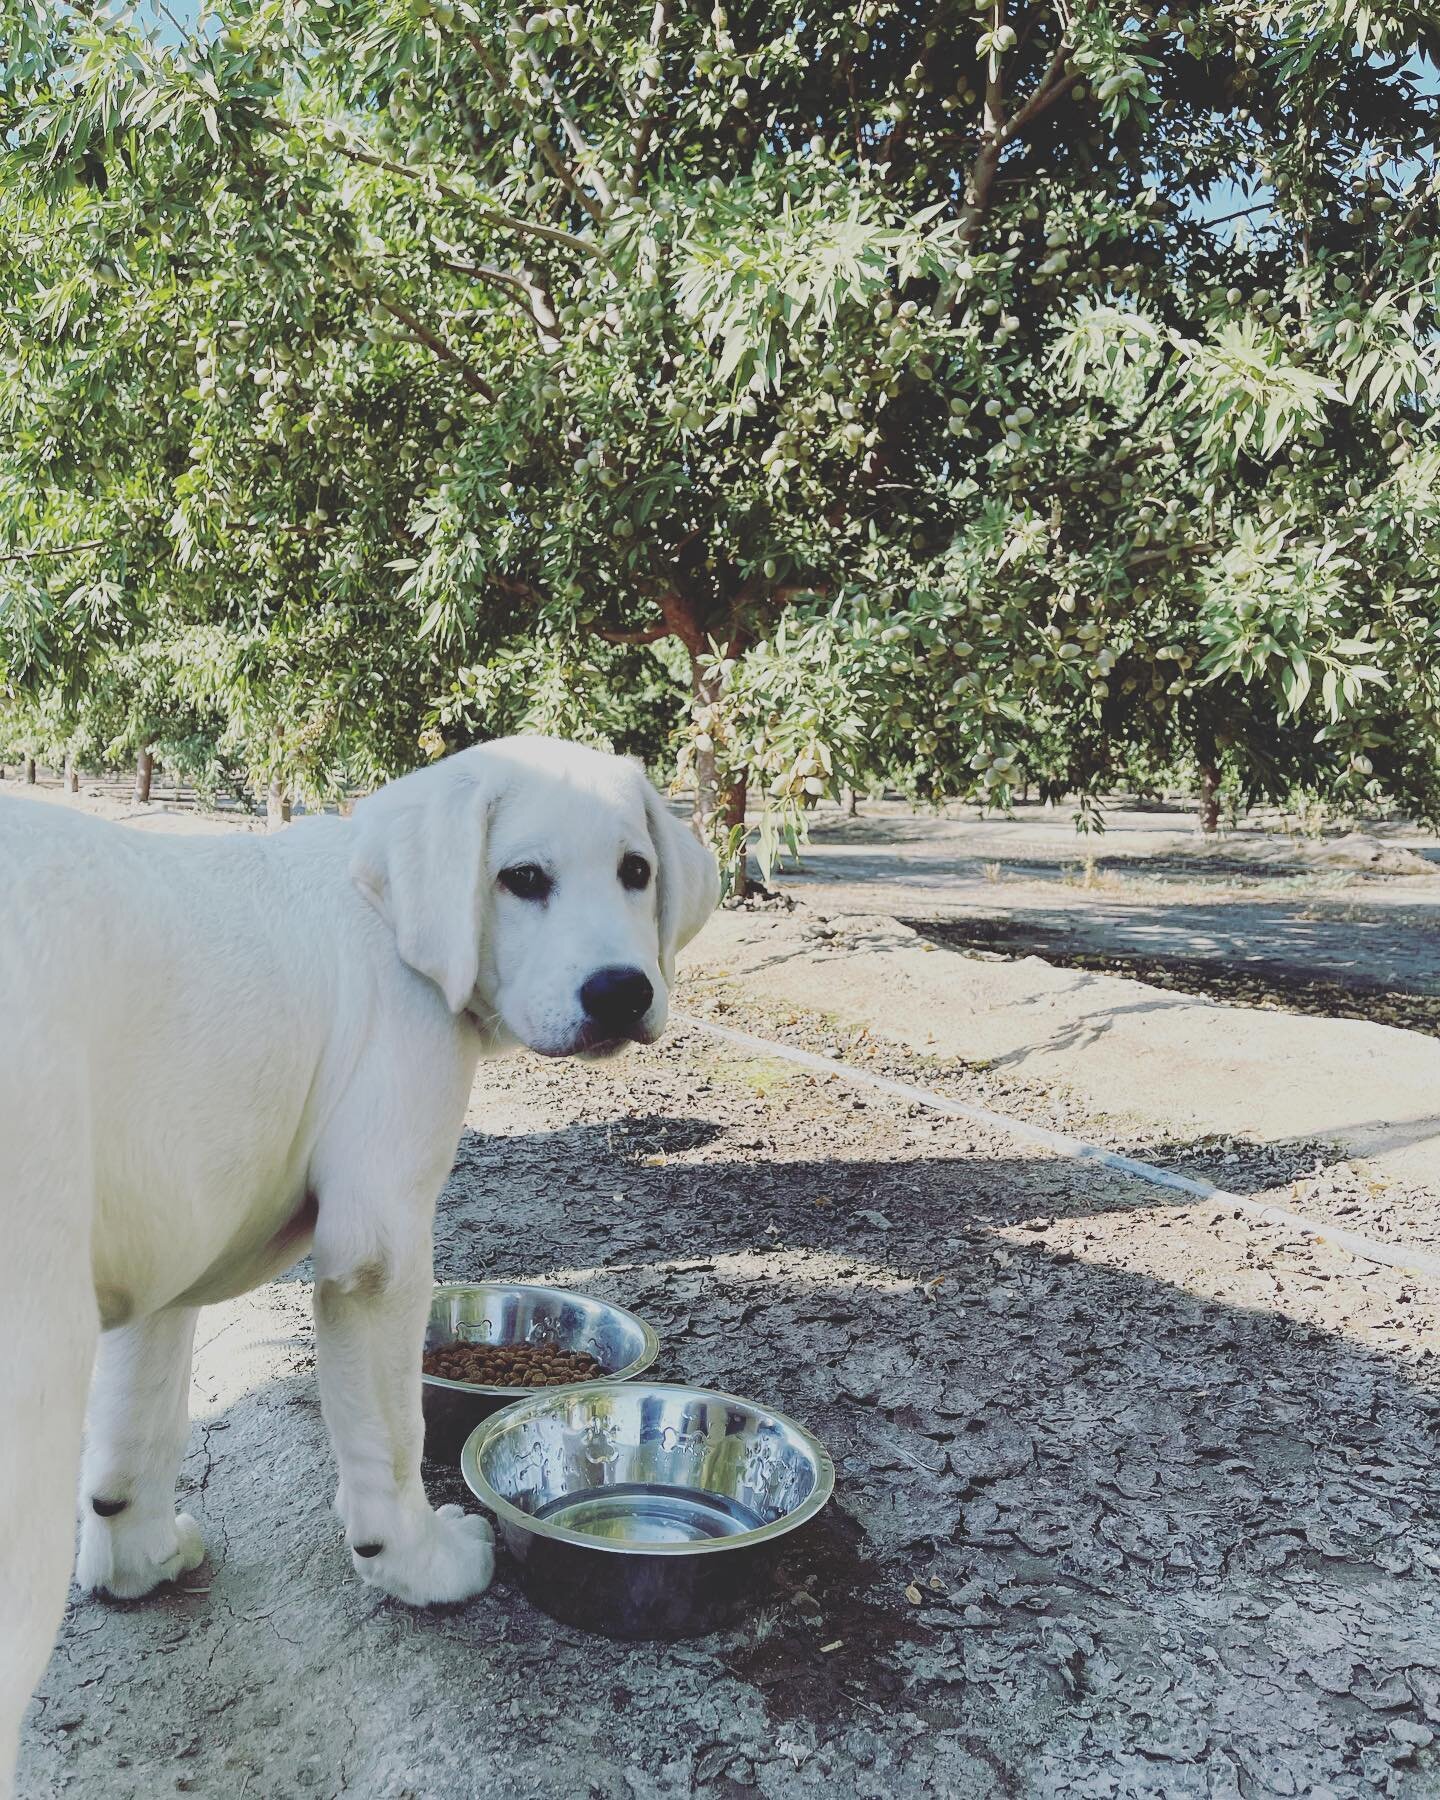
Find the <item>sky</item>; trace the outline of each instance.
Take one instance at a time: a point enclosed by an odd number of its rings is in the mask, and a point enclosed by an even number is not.
[[[1204,200],[1192,209],[1196,216],[1208,221],[1222,219],[1269,196],[1267,190],[1246,192],[1235,181],[1218,184]],[[1418,54],[1410,59],[1407,70],[1415,77],[1420,94],[1440,97],[1440,68],[1428,57]],[[1395,171],[1407,179],[1424,168],[1419,162],[1407,161]],[[1222,228],[1230,233],[1247,230],[1247,221],[1237,220]],[[1261,213],[1253,216],[1248,222],[1248,228],[1252,230],[1263,227],[1265,215]]]

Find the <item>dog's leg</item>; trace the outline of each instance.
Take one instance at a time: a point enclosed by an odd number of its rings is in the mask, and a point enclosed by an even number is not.
[[[90,1400],[80,1497],[81,1539],[76,1578],[82,1588],[133,1599],[197,1566],[205,1553],[198,1526],[188,1514],[175,1512],[176,1478],[188,1437],[188,1400],[196,1309],[166,1310],[106,1333],[101,1339]]]
[[[56,1182],[56,1147],[47,1141],[41,1149],[54,1155],[38,1171],[23,1153],[25,1138],[0,1097],[0,1202],[5,1218],[3,1291],[0,1295],[0,1563],[0,1796],[10,1795],[22,1715],[45,1668],[63,1617],[74,1549],[73,1520],[86,1394],[98,1331],[97,1311],[90,1286],[88,1221],[79,1182]],[[57,1118],[56,1137],[65,1133]]]
[[[420,1474],[423,1429],[419,1364],[433,1283],[430,1232],[404,1250],[353,1262],[342,1276],[326,1275],[323,1200],[316,1261],[317,1362],[323,1411],[340,1471],[335,1506],[343,1521],[355,1569],[364,1581],[413,1605],[457,1601],[484,1591],[493,1574],[493,1535],[487,1521],[454,1505],[431,1510]]]

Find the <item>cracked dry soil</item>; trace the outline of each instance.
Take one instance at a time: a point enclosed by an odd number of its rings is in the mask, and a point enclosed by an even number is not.
[[[328,1505],[334,1483],[314,1390],[305,1270],[202,1318],[194,1430],[181,1498],[204,1526],[212,1557],[180,1590],[136,1605],[74,1604],[28,1724],[20,1793],[125,1800],[182,1792],[255,1800],[347,1794],[396,1800],[645,1800],[648,1796],[1437,1795],[1440,1787],[1440,1396],[1435,1290],[1216,1209],[1021,1148],[990,1133],[679,1032],[656,1049],[600,1069],[522,1061],[484,1069],[437,1225],[437,1278],[553,1278],[634,1306],[662,1333],[658,1376],[713,1384],[789,1410],[826,1437],[839,1466],[835,1503],[788,1547],[771,1601],[737,1630],[684,1644],[627,1645],[581,1636],[529,1608],[502,1563],[492,1592],[466,1606],[420,1615],[364,1591],[351,1576]],[[465,1498],[454,1470],[426,1467],[433,1500]]]

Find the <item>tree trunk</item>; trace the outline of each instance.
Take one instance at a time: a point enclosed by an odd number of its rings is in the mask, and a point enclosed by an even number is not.
[[[151,749],[147,748],[140,751],[137,758],[133,796],[134,802],[138,804],[148,804],[150,800],[154,768],[154,757]]]
[[[744,828],[748,796],[748,777],[743,773],[731,778],[719,795],[720,810],[726,829]]]
[[[290,823],[292,814],[292,804],[291,797],[280,778],[273,778],[269,785],[267,796],[267,832],[277,831]]]
[[[37,778],[36,758],[32,757],[26,757],[24,765],[24,779],[27,785],[35,785]]]
[[[1212,836],[1218,832],[1220,817],[1220,778],[1218,769],[1212,762],[1204,761],[1200,764],[1200,782],[1199,817],[1202,834]]]
[[[712,842],[718,828],[728,830],[744,825],[748,784],[744,775],[724,780],[718,771],[715,753],[712,747],[697,748],[695,760],[696,786],[692,815],[696,831],[703,841]],[[717,679],[713,671],[702,671],[692,648],[692,688],[696,712],[718,699]],[[743,899],[749,891],[745,849],[743,844],[734,871],[730,894]]]
[[[79,774],[75,758],[72,754],[67,756],[65,763],[65,787],[71,793],[79,793]]]
[[[694,760],[696,784],[692,810],[693,822],[697,831],[703,836],[711,819],[717,810],[718,778],[716,758],[713,746],[707,743],[697,747]],[[697,714],[717,697],[714,679],[702,671],[692,651],[692,710]]]
[[[840,802],[843,815],[847,818],[853,818],[858,816],[858,806],[856,790],[847,785],[841,787]]]

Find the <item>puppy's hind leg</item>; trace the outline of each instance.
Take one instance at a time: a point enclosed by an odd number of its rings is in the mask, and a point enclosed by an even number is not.
[[[74,1507],[86,1394],[99,1329],[89,1266],[89,1197],[74,1168],[60,1168],[61,1152],[32,1114],[22,1135],[17,1109],[0,1096],[0,1214],[4,1227],[4,1250],[0,1262],[0,1521],[0,1782],[0,1797],[10,1795],[22,1714],[45,1668],[63,1617],[74,1548]],[[56,1125],[57,1137],[74,1124]]]
[[[80,1500],[81,1540],[76,1577],[81,1588],[133,1599],[197,1566],[205,1554],[199,1528],[189,1514],[175,1512],[176,1479],[188,1436],[188,1405],[194,1332],[198,1311],[184,1308],[165,1310],[102,1335],[90,1400]]]

